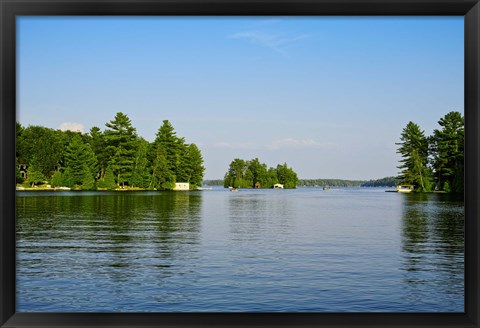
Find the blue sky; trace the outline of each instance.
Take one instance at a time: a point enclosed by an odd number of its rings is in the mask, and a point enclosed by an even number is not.
[[[93,125],[102,128],[120,111],[128,115],[140,136],[152,142],[163,120],[169,119],[179,136],[198,145],[204,157],[207,179],[222,178],[233,158],[251,159],[256,157],[270,166],[286,162],[303,178],[368,179],[396,175],[399,157],[396,151],[401,131],[409,121],[415,121],[430,135],[441,117],[452,110],[464,112],[464,17],[134,17],[81,17],[19,17],[17,21],[17,70],[18,74],[17,119],[23,126],[40,125],[53,128],[89,130]]]

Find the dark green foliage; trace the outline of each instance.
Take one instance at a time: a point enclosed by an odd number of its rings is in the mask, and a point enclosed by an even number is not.
[[[81,184],[81,189],[84,190],[91,190],[95,189],[95,179],[91,170],[91,169],[85,165],[84,164],[82,172],[83,178]]]
[[[166,158],[165,153],[162,147],[156,147],[156,156],[153,162],[152,175],[149,187],[149,189],[158,189],[156,190],[168,189],[170,190],[174,188],[175,184],[174,177],[168,168],[168,163]]]
[[[94,152],[97,159],[99,172],[98,173],[99,178],[103,178],[106,169],[108,165],[109,160],[108,155],[106,148],[107,144],[104,135],[98,127],[92,127],[90,130],[90,143],[91,147]]]
[[[114,173],[112,168],[108,166],[105,171],[105,173],[103,177],[98,181],[97,186],[97,187],[102,188],[108,189],[112,189],[116,188],[117,185],[116,185]]]
[[[137,150],[135,154],[135,158],[134,163],[132,174],[130,181],[130,185],[134,187],[148,188],[150,181],[150,169],[148,160],[147,156],[149,145],[147,141],[142,138],[140,138],[138,142]]]
[[[409,122],[402,132],[399,145],[400,146],[397,152],[401,154],[402,157],[401,164],[398,168],[402,170],[398,177],[404,183],[415,185],[416,190],[421,191],[430,191],[433,186],[432,173],[428,166],[428,141],[424,133],[416,123]]]
[[[464,185],[464,117],[458,112],[451,112],[442,117],[438,122],[442,129],[435,129],[433,135],[427,138],[417,125],[410,121],[402,133],[400,147],[398,151],[402,156],[399,179],[404,183],[409,183],[415,185],[417,191],[429,191],[434,189],[449,192],[462,193]]]
[[[38,168],[36,164],[33,163],[29,165],[27,172],[27,177],[26,181],[31,184],[32,187],[37,184],[42,183],[46,180],[46,178],[42,171]]]
[[[174,184],[177,180],[176,179],[180,158],[182,143],[177,137],[173,127],[168,120],[164,120],[162,125],[157,132],[156,137],[154,144],[158,155],[158,151],[160,148],[166,161],[166,166],[167,172],[164,176],[168,179],[167,181]]]
[[[93,179],[97,171],[97,161],[94,153],[89,144],[84,143],[82,139],[79,135],[75,135],[66,149],[65,154],[65,166],[68,171],[69,184],[78,185],[82,185],[86,179],[87,171],[89,176]]]
[[[41,172],[45,177],[49,177],[54,172],[62,157],[64,150],[64,145],[61,132],[51,129],[39,126],[30,126],[20,131],[21,133],[17,130],[17,148],[19,164],[28,164],[32,163],[36,166],[34,170]]]
[[[55,187],[63,186],[63,180],[62,175],[60,171],[55,171],[50,181],[51,185]]]
[[[259,162],[258,158],[248,161],[236,158],[230,164],[228,172],[225,174],[223,183],[224,187],[245,188],[272,188],[276,183],[280,183],[284,185],[284,188],[296,188],[298,180],[296,173],[292,169],[288,167],[286,163],[282,165],[278,165],[276,169],[272,168],[267,169],[267,165]]]
[[[456,112],[450,112],[440,119],[438,123],[443,128],[439,129],[435,129],[433,135],[430,139],[431,143],[431,150],[433,158],[433,167],[435,170],[435,177],[438,189],[450,192],[463,193],[464,179],[464,119],[460,113]]]
[[[128,184],[130,178],[134,167],[137,139],[136,129],[132,125],[128,116],[120,112],[118,112],[113,120],[105,124],[108,129],[104,132],[104,136],[106,144],[106,152],[109,158],[108,164],[113,170],[116,177],[116,182],[123,185]]]
[[[277,165],[277,166],[276,170],[279,183],[284,185],[284,188],[296,188],[296,187],[298,180],[297,174],[291,169],[293,168],[289,168],[285,162],[283,165]]]
[[[28,182],[34,184],[49,180],[53,186],[64,186],[89,190],[98,188],[115,189],[118,185],[150,189],[174,189],[176,181],[190,183],[191,187],[200,186],[203,179],[204,170],[201,152],[195,144],[187,144],[184,138],[177,137],[170,122],[165,120],[159,129],[156,140],[152,143],[138,137],[130,119],[124,113],[117,113],[114,119],[106,124],[107,129],[103,132],[97,127],[93,127],[87,135],[77,132],[55,130],[38,126],[23,127],[17,122],[16,173],[17,184],[23,181],[18,165],[27,166],[27,175],[31,176]]]
[[[16,183],[21,183],[23,180],[23,178],[20,170],[18,161],[18,157],[16,157]]]
[[[230,164],[229,169],[225,176],[224,183],[224,187],[231,187],[238,188],[240,187],[245,188],[249,188],[252,186],[245,182],[245,178],[247,167],[246,162],[241,159],[235,158]]]
[[[189,176],[189,182],[192,187],[197,187],[201,186],[205,169],[203,165],[203,158],[200,150],[196,145],[192,143],[192,144],[188,145],[187,150],[186,162],[188,166]]]

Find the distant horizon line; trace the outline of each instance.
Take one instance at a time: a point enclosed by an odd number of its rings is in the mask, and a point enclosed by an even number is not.
[[[298,180],[332,180],[351,181],[363,181],[378,180],[388,178],[396,178],[396,176],[386,176],[379,178],[359,179],[354,179],[334,178],[298,178]],[[215,179],[208,178],[204,178],[203,181],[221,181],[225,180],[223,178]]]

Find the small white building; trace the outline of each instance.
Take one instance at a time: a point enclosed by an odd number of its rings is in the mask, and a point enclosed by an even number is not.
[[[283,186],[285,185],[281,184],[278,183],[274,185],[274,189],[282,189],[285,187]]]
[[[173,190],[178,191],[190,190],[189,189],[189,183],[183,182],[179,182],[181,183],[175,183],[175,186]]]

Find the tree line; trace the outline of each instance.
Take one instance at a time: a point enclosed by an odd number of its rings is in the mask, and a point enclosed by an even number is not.
[[[267,168],[266,164],[260,162],[258,158],[250,160],[244,160],[237,158],[230,163],[229,168],[224,177],[223,184],[225,188],[229,187],[240,188],[271,188],[276,184],[280,183],[286,188],[296,188],[298,180],[297,174],[285,163],[282,165],[278,164],[275,169],[274,167]]]
[[[402,158],[398,167],[400,170],[398,178],[404,183],[414,185],[415,190],[420,192],[439,191],[459,193],[463,193],[464,183],[464,117],[458,112],[451,111],[438,121],[440,128],[433,131],[433,135],[427,137],[422,129],[415,122],[409,122],[403,130],[401,136],[397,153],[401,154]]]
[[[318,186],[343,187],[391,187],[395,186],[401,182],[397,177],[385,177],[380,179],[360,180],[331,179],[298,179],[297,186],[308,187]],[[212,180],[204,180],[203,183],[204,185],[213,186],[224,186],[224,180],[220,179],[214,179]]]
[[[149,142],[138,135],[129,118],[126,114],[118,112],[113,119],[105,124],[106,128],[103,132],[99,127],[92,127],[88,133],[56,130],[40,126],[23,127],[20,123],[16,123],[16,145],[17,183],[26,183],[33,185],[47,182],[54,186],[61,186],[89,190],[97,189],[134,188],[156,190],[172,190],[177,182],[188,182],[191,188],[202,185],[204,171],[203,158],[200,149],[193,143],[186,143],[185,138],[177,136],[171,123],[165,119],[160,127],[153,142]]]
[[[384,178],[372,180],[355,180],[333,179],[299,179],[298,184],[300,186],[319,186],[342,187],[389,187],[397,185],[401,181],[395,177],[384,177]]]

